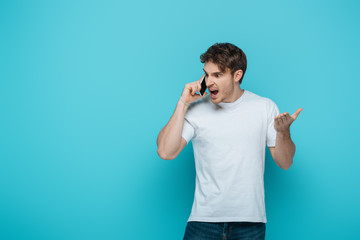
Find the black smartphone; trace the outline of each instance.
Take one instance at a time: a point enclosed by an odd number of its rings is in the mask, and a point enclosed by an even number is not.
[[[205,92],[207,87],[206,84],[205,80],[205,76],[204,76],[201,82],[201,86],[200,95],[203,96]]]

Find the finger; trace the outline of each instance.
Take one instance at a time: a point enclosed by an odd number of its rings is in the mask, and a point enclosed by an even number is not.
[[[282,116],[284,124],[288,125],[289,123],[290,125],[291,119],[290,121],[291,117],[287,114],[289,113],[286,112],[282,114],[284,115]]]
[[[291,119],[291,117],[288,112],[285,112],[284,114],[284,118],[286,122],[289,122]]]
[[[201,86],[200,82],[197,82],[197,88],[198,90],[196,91],[200,92],[201,88]]]
[[[204,95],[201,96],[200,94],[200,98],[205,97],[207,94],[207,92],[205,92]]]
[[[285,116],[286,116],[286,121],[289,123],[291,123],[295,120],[290,116],[291,115],[287,112]]]
[[[195,101],[207,95],[207,93],[206,91],[202,97],[200,94],[195,94],[196,100]]]
[[[285,123],[285,118],[283,114],[281,114],[279,120],[280,118],[280,121],[282,124]]]
[[[193,97],[196,93],[196,87],[193,85],[191,85],[191,94]]]
[[[281,115],[279,115],[275,117],[275,122],[276,120],[277,124],[282,124],[282,122]]]
[[[185,87],[188,91],[191,96],[192,93],[192,88],[190,83],[187,83],[185,86]]]
[[[194,97],[195,97],[195,101],[201,98],[202,96],[199,94],[195,94]]]
[[[188,88],[191,96],[192,94],[193,96],[193,88],[191,84],[189,84]]]
[[[195,93],[199,91],[198,86],[196,83],[194,84],[193,85],[193,95],[197,94]]]
[[[197,82],[194,84],[195,92],[199,92],[201,87],[200,86],[198,82]]]
[[[280,114],[276,116],[277,119],[281,119],[282,115],[283,114]]]
[[[296,110],[296,111],[292,116],[293,119],[295,120],[303,109],[304,108],[300,108]]]
[[[205,75],[204,73],[199,80],[197,82],[201,83],[202,80]]]
[[[273,119],[277,121],[280,116],[280,115],[277,116]]]

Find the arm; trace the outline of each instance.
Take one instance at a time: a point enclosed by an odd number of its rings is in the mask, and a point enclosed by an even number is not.
[[[171,118],[168,123],[160,132],[157,139],[157,144],[158,148],[157,152],[159,156],[163,159],[167,160],[171,160],[177,157],[177,156],[186,145],[186,141],[181,137],[186,112],[188,108],[188,105],[184,104],[180,99],[177,104],[176,108]]]
[[[274,160],[278,166],[285,170],[289,169],[293,162],[293,158],[295,153],[295,145],[291,139],[290,134],[290,132],[286,133],[277,133],[276,139],[276,143],[275,147],[269,147],[269,149]]]
[[[157,144],[158,148],[157,152],[159,156],[163,159],[167,160],[171,160],[177,157],[178,155],[187,144],[186,139],[182,138],[182,134],[185,118],[186,113],[189,104],[207,95],[206,92],[202,97],[200,94],[196,94],[197,91],[200,91],[201,87],[200,81],[201,83],[202,77],[199,80],[191,83],[187,83],[182,93],[181,100],[178,101],[176,108],[171,118],[168,123],[160,132],[157,139]]]
[[[274,160],[278,166],[285,170],[289,169],[293,162],[293,158],[295,153],[295,145],[291,139],[290,134],[290,126],[296,119],[299,113],[304,109],[300,108],[291,116],[286,112],[275,117],[274,122],[274,127],[277,132],[275,148],[273,147],[269,148],[270,151]]]

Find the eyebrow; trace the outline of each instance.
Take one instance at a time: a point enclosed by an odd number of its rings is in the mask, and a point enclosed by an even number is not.
[[[214,75],[219,74],[223,74],[225,72],[213,72],[212,74]],[[203,67],[203,71],[207,74],[207,73],[204,69]]]

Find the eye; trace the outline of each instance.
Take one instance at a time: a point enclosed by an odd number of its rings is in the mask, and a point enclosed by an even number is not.
[[[220,77],[222,75],[220,74],[216,74],[216,77]]]

